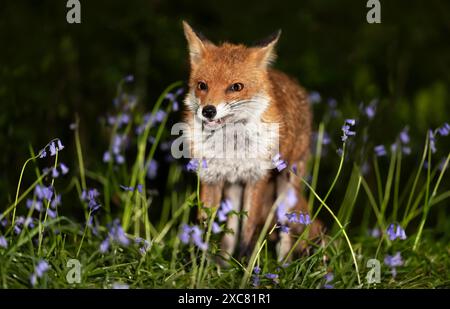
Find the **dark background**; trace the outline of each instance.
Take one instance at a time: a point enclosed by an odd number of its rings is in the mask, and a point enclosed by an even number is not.
[[[256,41],[281,28],[283,32],[277,49],[279,57],[274,66],[296,77],[307,89],[319,91],[324,98],[333,97],[338,100],[338,108],[347,115],[357,117],[359,104],[376,98],[380,99],[379,116],[375,121],[372,138],[375,143],[390,143],[405,125],[409,125],[413,141],[413,155],[422,150],[426,129],[439,126],[450,118],[449,90],[450,76],[450,1],[381,1],[382,24],[370,24],[366,23],[366,1],[335,1],[331,0],[287,1],[81,1],[81,24],[67,24],[66,19],[66,1],[2,1],[0,7],[0,200],[8,202],[13,199],[21,166],[28,156],[30,145],[37,151],[53,137],[60,137],[70,150],[64,153],[64,161],[74,162],[73,132],[68,128],[77,113],[80,118],[81,138],[88,168],[92,169],[101,162],[101,156],[107,143],[99,127],[99,117],[111,108],[117,82],[126,74],[135,74],[133,88],[148,110],[165,87],[176,80],[186,80],[189,72],[186,45],[180,21],[185,19],[214,42],[225,40],[248,43]],[[448,140],[439,143],[440,151],[449,145]],[[411,164],[416,164],[419,154],[409,158]],[[316,121],[321,119],[320,108],[316,113]]]

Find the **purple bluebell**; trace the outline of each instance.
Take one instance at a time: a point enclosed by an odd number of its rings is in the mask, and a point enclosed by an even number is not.
[[[233,206],[232,202],[228,199],[226,199],[221,202],[220,207],[217,213],[218,221],[221,222],[225,222],[227,219],[228,214],[233,210]]]
[[[435,153],[437,151],[436,146],[435,134],[434,133],[430,128],[429,133],[430,146],[432,153]]]
[[[411,154],[411,148],[407,146],[403,146],[402,149],[403,154],[407,155]]]
[[[49,217],[52,218],[56,218],[56,212],[49,208],[48,210],[47,208],[47,212],[46,212]]]
[[[352,125],[353,127],[356,123],[357,122],[353,119],[346,119],[344,124],[341,129],[343,133],[341,137],[341,140],[345,143],[349,136],[353,136],[356,135],[356,132],[350,130]]]
[[[125,289],[129,289],[129,285],[122,283],[114,283],[112,287],[112,289],[120,289],[118,290]]]
[[[408,133],[409,128],[407,127],[405,127],[400,133],[400,141],[404,144],[408,144],[410,141],[410,137]]]
[[[221,232],[222,230],[220,226],[217,222],[213,222],[212,227],[212,232],[213,234],[217,234]]]
[[[196,172],[198,170],[199,166],[199,160],[194,158],[192,159],[191,159],[188,163],[186,167],[188,171]]]
[[[7,249],[6,248],[8,247],[8,243],[5,237],[4,236],[0,236],[0,247]]]
[[[110,245],[110,241],[109,237],[103,241],[102,242],[100,245],[99,250],[102,253],[106,253],[108,250]]]
[[[397,267],[402,266],[404,263],[403,258],[402,260],[401,254],[400,252],[396,252],[396,254],[392,256],[388,255],[387,254],[384,260],[385,265],[386,265],[391,268],[391,273],[394,278],[396,277],[397,273]]]
[[[377,100],[373,100],[364,108],[364,112],[368,118],[369,119],[373,119],[376,113],[376,110],[378,102]]]
[[[324,286],[325,289],[333,289],[334,287],[334,285],[330,283],[334,280],[334,274],[332,272],[328,272],[324,277],[325,278],[325,282],[326,282]]]
[[[207,162],[207,161],[204,157],[202,160],[202,169],[206,169],[208,167]]]
[[[260,280],[259,276],[255,275],[252,275],[252,285],[255,287],[259,287],[260,285]]]
[[[104,152],[103,157],[103,162],[110,162],[111,160],[111,155],[109,151],[105,151],[107,152]]]
[[[255,266],[253,270],[253,273],[258,274],[262,273],[261,272],[261,268],[259,266]]]
[[[57,142],[57,149],[60,151],[64,149],[65,148],[60,139],[58,139]]]
[[[141,193],[143,192],[143,185],[142,184],[138,184],[137,187],[138,192]]]
[[[155,116],[155,120],[160,123],[163,121],[166,115],[166,112],[162,110],[160,110],[156,112]]]
[[[202,240],[202,236],[203,232],[199,227],[195,225],[191,227],[191,226],[185,224],[182,226],[182,230],[179,236],[180,239],[182,243],[187,244],[191,242],[200,249],[204,251],[208,249],[208,244]]]
[[[387,154],[386,150],[384,145],[378,145],[374,147],[374,151],[376,155],[376,156],[380,157],[382,156],[386,156]]]
[[[321,97],[320,93],[316,91],[311,91],[313,92],[310,92],[309,96],[309,100],[311,104],[316,104],[321,102]]]
[[[54,142],[51,142],[49,148],[50,152],[50,156],[55,156],[57,151],[57,148]]]
[[[277,168],[278,172],[280,172],[286,168],[287,166],[286,162],[285,161],[281,159],[281,154],[279,153],[272,158],[272,162],[275,167]]]
[[[56,168],[52,168],[52,178],[57,178],[59,175],[59,173]]]
[[[26,207],[29,209],[31,209],[33,206],[35,211],[41,212],[43,208],[43,206],[42,201],[39,200],[27,199],[26,203]]]
[[[149,249],[150,247],[150,242],[145,239],[141,238],[142,237],[137,237],[135,240],[136,243],[138,244],[142,244],[142,245],[139,249],[140,253],[144,256]]]
[[[43,158],[47,156],[47,154],[45,150],[46,149],[42,149],[39,154],[39,158]]]
[[[65,175],[69,172],[69,168],[63,163],[60,164],[61,173],[64,175]]]
[[[391,241],[398,239],[405,240],[407,237],[405,231],[400,225],[400,224],[393,223],[389,225],[386,232],[388,236]]]
[[[179,238],[183,244],[187,244],[189,243],[191,230],[192,230],[190,226],[186,224],[183,224],[182,227],[181,232],[179,236]]]
[[[118,165],[119,163],[119,165],[124,163],[125,161],[125,159],[123,155],[119,154],[118,153],[115,157],[115,160]]]
[[[280,227],[280,231],[283,233],[289,233],[290,229],[289,226],[285,225],[281,225]]]
[[[50,206],[54,209],[61,204],[61,196],[62,195],[58,194],[57,195],[56,194],[50,204]]]
[[[125,82],[130,83],[134,81],[134,76],[130,74],[126,76],[125,75],[124,80]]]
[[[444,125],[437,129],[439,134],[442,136],[448,136],[450,133],[450,125],[448,123],[444,123]]]
[[[157,175],[159,165],[158,162],[152,159],[149,164],[147,171],[147,177],[150,179],[155,179]]]
[[[369,231],[369,235],[374,238],[379,238],[381,236],[381,232],[379,228],[376,227],[370,230]]]
[[[50,268],[49,264],[44,260],[40,260],[36,266],[33,273],[30,278],[30,282],[33,286],[36,285],[37,282],[37,278],[39,278],[43,277],[44,273],[48,271]]]

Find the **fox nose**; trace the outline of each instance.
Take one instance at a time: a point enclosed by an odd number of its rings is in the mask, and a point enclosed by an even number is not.
[[[202,115],[206,118],[211,119],[215,117],[217,113],[216,107],[213,105],[208,105],[204,107],[203,107],[202,111]]]

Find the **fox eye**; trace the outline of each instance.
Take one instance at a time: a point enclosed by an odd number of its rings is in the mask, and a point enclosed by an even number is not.
[[[230,86],[229,90],[230,88],[230,91],[237,92],[241,91],[244,87],[245,86],[241,83],[234,83]]]
[[[205,82],[201,81],[199,81],[197,85],[197,89],[201,91],[206,91],[208,88],[207,84]]]

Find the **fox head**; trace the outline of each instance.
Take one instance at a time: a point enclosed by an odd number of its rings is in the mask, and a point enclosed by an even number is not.
[[[183,22],[184,31],[188,44],[191,70],[189,82],[189,92],[185,101],[186,105],[203,124],[207,129],[216,129],[227,123],[247,122],[260,117],[269,104],[270,86],[268,67],[275,58],[274,48],[280,36],[281,30],[259,44],[251,47],[226,43],[215,45],[199,33],[193,30],[187,23]]]

